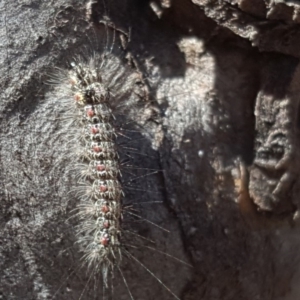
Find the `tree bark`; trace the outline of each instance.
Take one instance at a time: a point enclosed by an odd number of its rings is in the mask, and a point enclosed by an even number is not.
[[[299,298],[299,195],[299,126],[300,72],[298,60],[300,49],[300,5],[293,1],[247,0],[159,0],[154,1],[118,0],[91,2],[64,0],[51,1],[27,0],[13,1],[3,0],[0,4],[1,70],[1,164],[0,299],[102,299],[102,282],[81,265],[73,229],[76,224],[70,213],[76,206],[76,197],[70,197],[70,187],[77,181],[68,171],[72,162],[72,152],[61,146],[61,140],[67,143],[66,130],[60,123],[60,107],[52,86],[45,84],[54,67],[66,69],[69,63],[83,48],[112,47],[123,62],[139,72],[143,93],[145,126],[148,138],[137,146],[145,158],[138,158],[138,166],[161,170],[159,174],[145,179],[134,197],[134,202],[145,198],[163,205],[143,207],[143,216],[157,225],[138,222],[133,225],[143,236],[156,242],[156,251],[139,248],[136,255],[152,272],[166,284],[167,289],[134,260],[124,260],[122,270],[134,299],[174,299],[173,292],[181,299],[223,300],[248,299],[290,300]],[[113,294],[105,292],[108,299],[131,299],[121,274],[117,271]],[[192,269],[157,251],[162,251],[191,264]],[[156,225],[169,229],[168,234],[156,229]],[[150,194],[143,192],[148,187]]]

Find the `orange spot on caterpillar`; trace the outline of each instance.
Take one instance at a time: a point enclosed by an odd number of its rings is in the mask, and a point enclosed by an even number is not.
[[[88,117],[93,117],[95,113],[94,114],[93,108],[92,110],[91,108],[87,110],[86,113]]]
[[[107,213],[109,211],[109,207],[107,205],[103,205],[105,206],[102,206],[101,210],[103,213]]]
[[[93,126],[92,128],[91,126],[91,132],[92,134],[96,134],[99,133],[99,129],[97,127]]]
[[[76,78],[72,77],[69,79],[69,82],[73,87],[77,82]]]
[[[110,227],[110,223],[108,221],[104,221],[103,226],[104,228],[108,229]]]
[[[98,171],[104,171],[106,169],[105,166],[106,165],[100,164],[99,165],[98,164],[96,168],[97,170]]]
[[[109,242],[109,241],[108,237],[102,237],[100,241],[100,243],[104,246],[108,246]]]
[[[83,97],[81,94],[77,93],[74,95],[74,100],[77,102],[82,101]]]
[[[103,185],[100,185],[99,188],[100,192],[104,192],[103,193],[107,191],[108,190],[107,186]]]
[[[94,152],[98,152],[96,153],[102,152],[102,148],[98,146],[93,146],[92,148]]]

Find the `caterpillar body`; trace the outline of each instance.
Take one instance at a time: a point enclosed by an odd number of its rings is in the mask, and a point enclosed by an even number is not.
[[[88,69],[80,64],[73,64],[73,69],[70,73],[70,82],[74,91],[74,98],[83,130],[83,135],[82,140],[83,148],[82,159],[86,166],[86,171],[83,170],[83,179],[87,183],[89,190],[89,194],[81,202],[79,214],[84,216],[78,230],[80,234],[83,227],[89,235],[80,240],[85,246],[85,255],[90,264],[97,264],[103,275],[104,281],[107,286],[107,274],[109,269],[113,267],[121,259],[120,244],[120,238],[121,200],[123,193],[119,179],[120,173],[118,158],[115,142],[116,135],[113,124],[113,115],[109,103],[111,96],[110,91],[103,86],[101,75],[98,70]]]
[[[178,284],[186,272],[178,272],[176,263],[169,262],[175,257],[181,257],[180,242],[176,221],[169,218],[167,224],[162,223],[168,210],[160,204],[155,204],[163,199],[159,166],[149,159],[155,152],[140,129],[152,113],[151,108],[140,96],[140,74],[121,60],[114,41],[112,47],[106,40],[103,52],[85,55],[69,56],[71,62],[69,70],[57,68],[50,81],[55,85],[44,97],[37,97],[34,104],[24,97],[25,108],[18,109],[18,113],[10,119],[7,135],[10,139],[11,146],[2,149],[2,159],[10,162],[5,169],[6,178],[4,183],[6,188],[13,196],[13,202],[21,201],[29,203],[29,209],[22,212],[24,227],[31,236],[41,237],[41,243],[32,242],[33,264],[40,260],[43,267],[38,279],[44,287],[41,293],[48,299],[107,299],[148,299],[160,297],[164,299],[179,299],[177,295],[183,286]],[[42,274],[53,268],[61,275],[50,279]],[[165,230],[160,229],[155,232],[156,228],[166,226],[172,232],[167,234]],[[86,277],[77,282],[76,275],[83,273]],[[43,236],[50,236],[48,245],[43,241]],[[36,210],[34,203],[40,203],[40,210]],[[153,240],[159,243],[158,248],[153,244]],[[53,259],[52,251],[59,255]],[[131,162],[138,156],[137,163]],[[76,233],[72,237],[73,227]],[[116,294],[108,296],[108,292]],[[88,290],[93,282],[94,286]]]
[[[161,285],[173,299],[179,299],[177,295],[150,269],[141,262],[134,253],[138,249],[150,250],[151,256],[153,251],[160,255],[167,256],[178,261],[182,264],[186,263],[172,255],[159,249],[153,248],[153,242],[139,232],[145,231],[145,222],[165,232],[164,228],[152,221],[153,217],[142,217],[139,207],[144,211],[143,202],[148,206],[162,208],[153,201],[160,188],[157,179],[154,187],[149,186],[149,191],[143,189],[145,179],[162,171],[144,165],[137,166],[132,156],[146,155],[138,152],[144,147],[141,141],[146,138],[140,135],[140,126],[151,113],[151,109],[140,96],[140,74],[120,61],[112,52],[112,48],[100,54],[93,54],[91,58],[86,59],[82,56],[78,56],[72,59],[70,71],[59,69],[57,73],[52,75],[52,81],[57,87],[56,95],[60,95],[61,105],[65,107],[67,121],[64,126],[68,129],[68,138],[76,148],[74,152],[77,162],[73,161],[69,168],[69,174],[75,173],[78,184],[73,190],[73,194],[79,199],[80,203],[76,205],[74,216],[77,220],[76,227],[76,243],[83,254],[81,259],[91,274],[88,280],[93,276],[98,277],[101,273],[103,287],[107,290],[103,295],[113,289],[113,279],[119,274],[127,289],[130,299],[135,299],[131,292],[129,285],[123,272],[126,262],[135,265],[139,265]],[[139,192],[139,201],[132,188]],[[141,191],[143,192],[145,200],[141,199]],[[143,160],[149,161],[148,154]],[[133,184],[137,179],[141,182]]]

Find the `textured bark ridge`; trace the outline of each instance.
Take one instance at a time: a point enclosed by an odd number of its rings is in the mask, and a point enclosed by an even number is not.
[[[68,193],[77,180],[69,172],[73,157],[66,155],[69,146],[63,119],[64,112],[58,99],[53,97],[53,87],[44,84],[51,68],[58,67],[64,69],[82,47],[101,46],[109,50],[112,44],[121,63],[135,69],[142,79],[136,81],[136,96],[144,105],[135,115],[145,134],[131,132],[131,147],[139,149],[138,167],[159,171],[153,176],[141,177],[134,194],[124,193],[137,203],[152,202],[138,207],[144,218],[167,230],[168,234],[145,222],[134,222],[134,228],[149,242],[156,241],[155,248],[191,263],[193,268],[187,268],[170,257],[139,245],[135,255],[181,299],[226,300],[294,300],[300,298],[299,229],[300,182],[299,177],[299,126],[300,72],[298,59],[300,54],[300,5],[295,1],[251,0],[165,0],[143,1],[139,0],[83,1],[62,0],[54,1],[25,0],[15,1],[4,0],[0,5],[1,156],[0,271],[0,299],[97,299],[102,293],[102,285],[85,269],[79,269],[80,256],[73,229],[77,224],[69,215],[79,202]],[[175,299],[172,295],[133,259],[124,262],[122,270],[134,299]],[[115,284],[111,299],[132,299],[120,275]]]
[[[299,157],[298,153],[299,143],[299,103],[298,96],[299,90],[298,78],[299,68],[296,60],[282,61],[279,57],[274,65],[273,61],[267,66],[263,73],[263,84],[256,100],[255,115],[256,121],[255,156],[250,173],[250,182],[249,184],[250,194],[254,201],[261,210],[277,213],[291,213],[297,209],[297,196],[293,193],[295,184],[299,175]]]

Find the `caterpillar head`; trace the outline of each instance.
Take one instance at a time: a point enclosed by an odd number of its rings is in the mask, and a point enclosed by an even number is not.
[[[104,88],[104,87],[101,83],[97,82],[96,82],[89,85],[84,89],[84,93],[85,103],[88,104],[98,104],[103,103],[108,101],[110,97],[110,93],[108,89]]]
[[[75,98],[76,102],[80,105],[93,104],[97,104],[104,103],[108,101],[110,97],[110,92],[108,88],[104,86],[100,73],[97,69],[90,69],[80,63],[76,64],[77,63],[71,63],[72,70],[69,71],[70,81],[73,91],[75,91]]]

